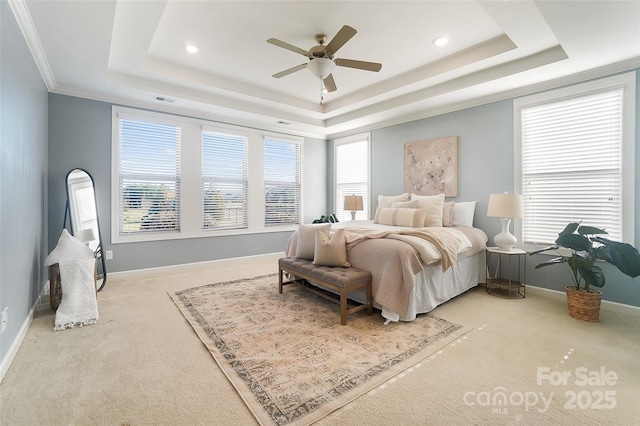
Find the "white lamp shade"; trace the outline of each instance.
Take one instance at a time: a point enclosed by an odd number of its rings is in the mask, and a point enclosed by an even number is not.
[[[487,213],[487,216],[491,217],[510,218],[522,218],[523,214],[522,196],[519,194],[510,194],[506,192],[502,194],[490,194]]]
[[[522,218],[523,213],[522,196],[519,194],[510,194],[506,192],[502,194],[490,194],[487,213],[488,217],[497,217],[502,218],[501,221],[502,228],[501,232],[494,237],[494,242],[499,249],[506,250],[511,250],[517,243],[516,237],[509,232],[510,218]]]
[[[333,71],[336,65],[332,60],[325,58],[315,58],[310,61],[307,67],[311,73],[323,80]]]
[[[352,195],[350,196],[345,196],[344,203],[344,210],[351,211],[362,211],[363,209],[363,197],[361,196]]]

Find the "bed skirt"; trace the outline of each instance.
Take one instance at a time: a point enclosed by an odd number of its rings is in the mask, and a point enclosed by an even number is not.
[[[443,272],[439,264],[428,266],[415,275],[416,283],[411,293],[409,306],[406,314],[402,317],[397,313],[382,306],[374,300],[374,307],[381,309],[383,317],[389,321],[413,321],[417,315],[429,312],[441,304],[475,287],[480,283],[486,282],[486,254],[484,250],[471,256],[458,260],[454,266]],[[361,292],[351,292],[350,297],[362,303],[367,299]]]

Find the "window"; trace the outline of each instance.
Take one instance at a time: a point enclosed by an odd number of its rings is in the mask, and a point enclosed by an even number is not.
[[[265,200],[265,226],[288,224],[298,224],[300,220],[300,202],[301,194],[300,171],[300,144],[295,142],[283,141],[270,138],[264,138],[264,178]]]
[[[247,221],[248,177],[247,173],[248,161],[248,139],[244,136],[207,131],[203,131],[202,136],[202,225],[203,229],[237,228],[247,228]]]
[[[119,219],[117,228],[120,235],[135,233],[163,233],[180,231],[179,205],[180,201],[180,161],[181,129],[180,125],[134,119],[120,118],[118,122],[119,136],[118,169],[119,189],[118,205]]]
[[[344,211],[344,199],[346,195],[358,195],[363,197],[363,211],[356,211],[356,220],[367,220],[369,208],[369,134],[336,140],[335,151],[335,197],[336,215],[340,221],[344,221],[351,220],[351,211]]]
[[[608,238],[619,241],[633,241],[634,111],[635,77],[627,74],[541,94],[514,101],[516,140],[516,184],[523,196],[524,216],[519,229],[520,239],[526,244],[551,244],[568,222],[579,222],[604,229],[609,233]]]
[[[301,218],[302,204],[301,183],[302,179],[301,160],[304,144],[302,138],[288,135],[272,134],[259,130],[186,117],[112,106],[112,120],[111,243],[165,240],[287,231],[295,229]]]

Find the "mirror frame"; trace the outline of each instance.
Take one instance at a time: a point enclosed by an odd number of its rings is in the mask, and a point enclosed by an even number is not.
[[[67,228],[67,218],[69,222],[69,230],[71,234],[75,236],[75,234],[71,212],[69,188],[69,178],[72,173],[76,171],[84,172],[89,178],[93,189],[93,193],[96,215],[97,232],[98,244],[94,252],[97,263],[97,280],[103,279],[100,286],[96,288],[98,292],[102,290],[106,284],[107,280],[107,275],[105,258],[102,251],[102,238],[98,212],[98,206],[95,188],[95,183],[91,174],[86,170],[82,168],[73,168],[66,174],[65,179],[66,201],[64,219],[63,228]]]

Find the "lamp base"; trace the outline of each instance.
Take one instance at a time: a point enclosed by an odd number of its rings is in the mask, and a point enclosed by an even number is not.
[[[356,211],[351,211],[351,220],[354,221],[356,220]]]
[[[510,250],[515,247],[517,241],[516,237],[509,232],[510,219],[506,218],[501,219],[502,227],[502,231],[494,237],[494,242],[496,246],[500,249],[505,250]]]

